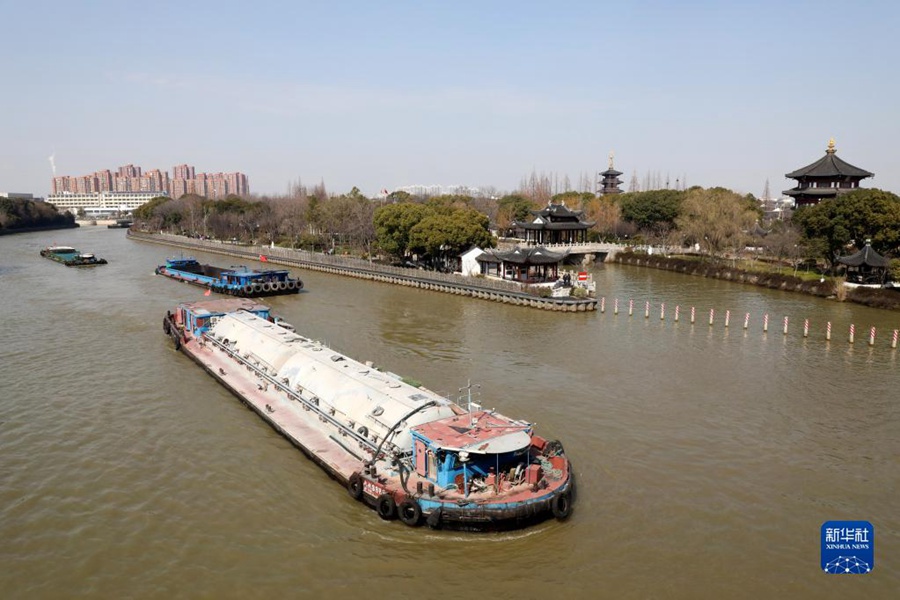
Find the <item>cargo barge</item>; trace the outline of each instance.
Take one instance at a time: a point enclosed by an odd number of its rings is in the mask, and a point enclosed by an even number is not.
[[[271,314],[269,307],[249,299],[220,299],[180,304],[164,316],[163,327],[178,349],[185,353],[345,487],[351,497],[374,509],[383,520],[398,519],[407,525],[468,530],[493,530],[517,528],[549,518],[564,520],[570,516],[574,500],[574,473],[561,443],[536,436],[532,423],[506,417],[472,402],[471,394],[456,403],[420,386],[410,384],[397,375],[376,369],[371,362],[361,363],[304,336]]]
[[[67,246],[51,246],[41,250],[40,255],[70,267],[84,267],[108,264],[107,260],[96,256],[90,253],[83,253],[73,247]]]
[[[155,270],[156,274],[209,289],[218,293],[242,297],[266,296],[298,293],[304,287],[300,279],[290,278],[288,270],[264,270],[260,271],[243,268],[222,268],[200,263],[195,258],[169,258],[164,265],[158,266]]]

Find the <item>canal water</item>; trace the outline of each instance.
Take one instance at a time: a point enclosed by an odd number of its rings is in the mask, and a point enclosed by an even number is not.
[[[533,420],[540,435],[561,439],[575,466],[580,490],[572,518],[502,535],[436,532],[381,521],[183,355],[176,353],[162,331],[162,316],[179,301],[202,299],[202,290],[152,275],[172,249],[126,239],[124,230],[84,229],[0,237],[0,587],[4,598],[271,598],[565,597],[570,598],[892,598],[900,587],[900,434],[899,351],[890,349],[889,331],[900,326],[898,315],[848,304],[647,269],[611,265],[592,268],[607,312],[562,314],[300,270],[307,289],[300,295],[271,298],[271,306],[304,333],[354,357],[409,376],[453,398],[469,381],[479,386],[479,401],[510,416]],[[875,569],[868,575],[827,575],[820,570],[820,527],[827,520],[868,520],[875,528]],[[109,265],[81,271],[39,257],[41,247],[64,243],[106,257]],[[200,261],[228,265],[234,259],[198,254]],[[848,344],[847,327],[856,324],[856,343]],[[879,331],[875,346],[867,345],[871,325]],[[810,337],[802,337],[802,320],[810,319]],[[828,320],[834,331],[830,344],[823,337]],[[791,318],[788,336],[782,333],[783,316]],[[696,324],[689,324],[689,306],[696,306]],[[761,331],[765,313],[770,315],[769,332]]]

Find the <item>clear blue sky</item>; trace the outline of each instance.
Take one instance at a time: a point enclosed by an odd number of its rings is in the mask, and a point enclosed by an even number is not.
[[[410,184],[467,184],[512,190],[533,171],[578,177],[605,169],[611,149],[627,185],[633,172],[686,177],[689,185],[720,185],[760,196],[768,178],[773,196],[790,186],[783,174],[820,158],[832,136],[842,159],[876,173],[865,185],[899,192],[900,96],[900,2],[886,1],[543,2],[57,2],[0,0],[0,191],[49,193],[52,153],[58,175],[80,175],[129,163],[168,170],[184,162],[206,172],[243,171],[255,193],[284,193],[290,181],[324,182],[330,192],[345,192],[355,185],[367,194]]]

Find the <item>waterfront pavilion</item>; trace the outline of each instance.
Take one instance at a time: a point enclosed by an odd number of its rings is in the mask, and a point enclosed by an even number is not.
[[[568,209],[564,203],[560,204],[549,203],[548,206],[538,211],[530,211],[534,218],[532,222],[516,221],[512,224],[518,238],[524,238],[527,244],[541,245],[550,244],[575,244],[587,242],[587,231],[594,223],[583,220],[584,211]]]
[[[568,255],[568,251],[560,252],[554,252],[540,246],[534,246],[525,248],[517,247],[509,251],[503,251],[490,249],[479,255],[476,259],[481,266],[482,275],[499,277],[503,279],[533,284],[554,281],[558,279],[560,265]]]
[[[883,285],[886,281],[890,260],[876,252],[867,241],[863,249],[851,255],[838,258],[837,262],[846,267],[847,282],[860,284]]]

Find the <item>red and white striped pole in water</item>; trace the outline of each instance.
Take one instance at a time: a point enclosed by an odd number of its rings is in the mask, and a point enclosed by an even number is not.
[[[691,324],[694,324],[695,322],[695,308],[693,305],[691,308],[691,315],[690,320]]]
[[[600,308],[600,312],[603,313],[605,312],[605,297],[601,297]]]
[[[660,320],[664,320],[665,318],[665,303],[661,303],[661,309],[660,316]]]
[[[633,308],[634,302],[632,298],[630,301],[629,299],[629,308],[628,315],[631,316],[633,315]]]
[[[873,325],[870,329],[869,344],[870,346],[874,346],[875,342],[876,334],[876,329]]]
[[[645,303],[645,318],[649,318],[650,303],[651,302],[647,301]]]
[[[748,329],[750,315],[748,311],[746,314],[745,312],[745,317],[743,327],[744,331]]]
[[[766,312],[764,315],[763,324],[763,332],[767,332],[768,330],[768,326],[769,316]]]
[[[900,330],[894,329],[892,337],[891,348],[896,349],[898,344],[898,333],[900,333]]]
[[[803,338],[807,338],[809,333],[809,320],[808,318],[804,320]]]
[[[709,317],[709,325],[712,326],[714,321],[714,309],[711,308],[710,310]]]
[[[614,301],[614,314],[617,315],[619,311],[618,304],[618,298],[615,298]]]
[[[730,310],[726,310],[725,317],[725,322],[724,324],[726,328],[729,327],[730,321]]]
[[[680,306],[678,305],[676,305],[675,310],[674,321],[677,322],[679,321]]]
[[[789,324],[788,316],[785,316],[783,320],[783,334],[787,336],[788,330],[788,322]]]
[[[826,341],[830,341],[831,339],[832,326],[831,322],[827,322],[826,327]]]
[[[854,343],[855,335],[855,328],[854,324],[850,324],[849,331],[849,343],[852,344]]]

